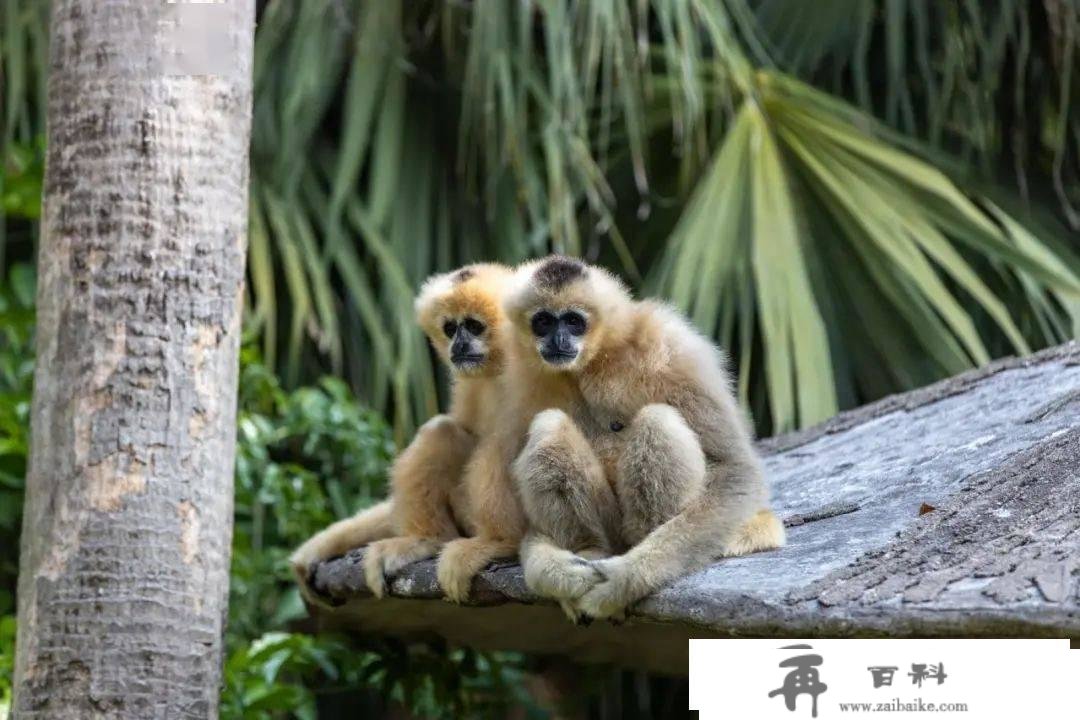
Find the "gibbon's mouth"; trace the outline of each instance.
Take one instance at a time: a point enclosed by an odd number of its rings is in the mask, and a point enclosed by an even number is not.
[[[547,362],[551,364],[558,365],[568,364],[578,357],[578,353],[574,352],[552,352],[548,353],[543,353],[542,358]]]
[[[474,366],[481,364],[485,361],[486,357],[484,354],[459,354],[451,356],[451,360],[455,365]]]

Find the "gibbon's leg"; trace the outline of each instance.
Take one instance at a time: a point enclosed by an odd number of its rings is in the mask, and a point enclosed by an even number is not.
[[[290,559],[294,566],[305,570],[314,563],[342,555],[350,550],[378,539],[394,535],[394,515],[393,500],[387,499],[356,513],[351,517],[335,522],[306,541],[293,553]]]
[[[579,618],[566,601],[579,597],[600,579],[585,558],[595,559],[609,555],[618,540],[618,506],[614,495],[605,478],[603,467],[586,439],[568,415],[558,410],[546,410],[533,418],[525,447],[513,464],[512,472],[531,529],[521,545],[521,557],[527,586],[542,596],[559,600],[570,619],[576,622]]]
[[[380,540],[369,547],[364,556],[365,579],[370,590],[377,597],[382,597],[386,590],[386,579],[411,563],[435,556],[443,543],[458,536],[457,528],[451,509],[450,495],[455,485],[461,481],[465,466],[476,445],[475,437],[448,415],[440,415],[431,419],[418,430],[416,436],[395,462],[391,472],[391,490],[394,501],[394,524],[399,536]]]
[[[470,514],[475,531],[475,537],[455,539],[445,544],[440,552],[437,567],[437,580],[448,600],[463,603],[468,597],[473,577],[494,559],[515,556],[525,529],[525,518],[511,484],[506,451],[499,440],[488,438],[480,444],[466,466],[464,480]]]
[[[697,436],[676,409],[667,404],[652,404],[641,408],[627,429],[626,444],[618,461],[616,475],[616,491],[620,505],[623,541],[629,546],[634,546],[654,529],[676,515],[701,494],[705,484],[705,456]]]
[[[609,617],[669,582],[707,566],[715,559],[728,553],[740,531],[762,509],[764,483],[759,465],[749,450],[742,456],[708,464],[705,489],[697,500],[666,522],[655,529],[624,555],[592,562],[604,579],[573,604],[578,611],[595,618]],[[771,530],[779,529],[781,536],[770,538],[771,547],[783,545],[782,527],[777,523]]]
[[[304,542],[289,558],[294,573],[303,591],[309,591],[310,573],[317,562],[339,556],[354,548],[394,534],[393,509],[393,500],[387,499],[357,513],[351,517],[334,523]],[[317,599],[314,593],[310,593],[310,599]]]

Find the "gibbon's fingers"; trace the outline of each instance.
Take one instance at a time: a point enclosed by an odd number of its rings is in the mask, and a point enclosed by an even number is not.
[[[533,529],[522,542],[520,553],[526,584],[532,591],[543,597],[559,600],[570,600],[578,598],[603,578],[588,560],[555,545],[551,538]]]
[[[652,530],[668,520],[700,497],[705,484],[706,466],[705,457],[697,435],[687,424],[678,410],[668,404],[650,404],[640,409],[627,430],[626,444],[617,464],[616,491],[621,512],[622,538],[629,547],[637,544]]]
[[[315,563],[342,555],[350,550],[394,534],[392,501],[388,499],[361,511],[349,518],[336,522],[318,533],[301,545],[290,557],[290,562],[295,573],[303,585]]]
[[[457,603],[465,602],[468,598],[472,581],[476,574],[494,560],[513,556],[517,549],[517,542],[479,537],[456,539],[446,544],[439,555],[437,567],[437,576],[438,582],[448,600]]]
[[[364,575],[368,587],[375,597],[382,598],[386,593],[388,580],[409,564],[436,556],[443,543],[440,539],[403,536],[382,540],[371,544],[364,553]]]

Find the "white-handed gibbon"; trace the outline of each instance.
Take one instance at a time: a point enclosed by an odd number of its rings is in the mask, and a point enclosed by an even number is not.
[[[573,384],[585,407],[551,405],[531,421],[525,446],[513,465],[513,474],[531,529],[521,548],[527,583],[536,591],[559,600],[570,612],[596,618],[609,617],[668,582],[705,566],[717,558],[778,547],[784,543],[783,526],[769,508],[768,489],[744,419],[736,403],[720,351],[673,309],[653,301],[633,301],[624,285],[606,271],[558,255],[520,267],[505,306],[515,334],[515,352],[526,346],[549,377]],[[609,549],[623,554],[603,558]]]
[[[291,557],[292,566],[306,592],[313,564],[370,543],[364,558],[365,579],[371,591],[380,598],[386,591],[386,579],[411,562],[435,556],[448,542],[452,548],[462,533],[471,534],[490,525],[488,502],[465,481],[466,468],[478,442],[493,432],[500,392],[497,383],[506,366],[505,338],[509,331],[500,302],[512,270],[497,264],[476,264],[430,278],[423,285],[414,304],[418,321],[439,356],[451,371],[452,389],[449,413],[432,418],[420,428],[410,445],[396,458],[390,473],[390,498],[347,519],[335,523],[306,541]]]

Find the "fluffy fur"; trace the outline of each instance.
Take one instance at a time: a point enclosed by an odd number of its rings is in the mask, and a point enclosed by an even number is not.
[[[453,382],[450,413],[433,418],[420,428],[412,442],[396,459],[390,474],[391,498],[348,519],[335,523],[306,542],[292,556],[293,568],[307,591],[310,568],[317,562],[369,543],[365,558],[365,576],[372,593],[381,597],[386,591],[386,579],[410,563],[434,556],[443,548],[439,577],[446,573],[456,600],[468,594],[468,580],[461,579],[473,562],[463,549],[472,545],[459,534],[478,532],[500,535],[489,527],[500,522],[503,501],[490,492],[473,459],[479,445],[493,432],[500,400],[499,379],[505,368],[506,324],[501,302],[512,272],[507,267],[482,263],[432,277],[422,286],[415,304],[417,319],[440,358],[450,369]],[[470,340],[472,353],[483,356],[483,361],[454,362],[451,351],[452,339],[443,331],[446,322],[460,323],[470,318],[484,324],[484,332]]]
[[[580,273],[566,266],[567,259],[548,259],[520,269],[506,303],[517,350],[535,343],[529,321],[540,309],[557,314],[575,308],[589,319],[576,360],[540,371],[560,380],[579,396],[582,407],[570,405],[536,418],[522,452],[513,463],[514,475],[531,527],[521,548],[526,580],[536,591],[559,600],[576,614],[603,618],[620,614],[628,605],[671,580],[705,566],[715,558],[777,547],[784,543],[783,527],[768,508],[767,486],[747,428],[733,396],[721,354],[678,313],[659,303],[633,301],[622,284],[601,269],[582,265]],[[589,560],[575,554],[584,545],[630,550],[619,556]],[[596,465],[603,467],[617,507],[597,488]],[[606,537],[584,543],[581,538],[595,535],[599,526]],[[591,511],[583,510],[583,496],[595,501]],[[532,365],[546,365],[534,352]],[[561,264],[556,272],[545,268],[548,263]]]

